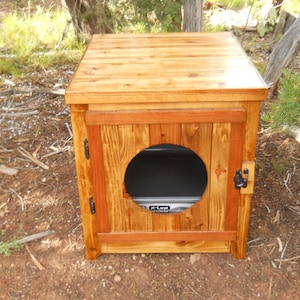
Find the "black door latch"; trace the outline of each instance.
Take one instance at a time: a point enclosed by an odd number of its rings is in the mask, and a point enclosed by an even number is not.
[[[247,187],[249,171],[246,167],[243,171],[239,169],[240,170],[237,170],[235,175],[234,178],[235,187],[238,189],[239,188],[245,188]],[[243,177],[243,173],[244,173],[245,177]]]

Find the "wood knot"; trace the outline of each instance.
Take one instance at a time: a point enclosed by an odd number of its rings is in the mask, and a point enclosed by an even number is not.
[[[221,175],[226,173],[228,171],[224,168],[222,168],[219,166],[215,169],[215,173],[218,179],[219,179],[219,178]]]

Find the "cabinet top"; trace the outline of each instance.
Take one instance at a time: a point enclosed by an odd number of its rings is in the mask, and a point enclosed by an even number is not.
[[[134,103],[138,104],[153,102],[171,102],[226,101],[261,101],[266,99],[268,91],[266,85],[236,39],[228,32],[221,32],[217,33],[176,33],[154,34],[130,34],[94,35],[91,40],[75,72],[66,92],[65,98],[67,104],[83,104]]]

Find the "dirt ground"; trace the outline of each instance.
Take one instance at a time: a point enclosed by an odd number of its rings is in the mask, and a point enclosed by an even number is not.
[[[104,254],[94,261],[86,261],[85,256],[76,178],[69,109],[64,103],[64,96],[48,94],[18,94],[1,97],[0,126],[0,164],[16,170],[16,175],[0,174],[0,242],[5,242],[48,230],[55,230],[53,234],[27,244],[19,250],[15,250],[8,256],[0,255],[0,299],[270,299],[300,299],[299,281],[300,277],[300,213],[296,210],[300,202],[300,145],[290,136],[284,133],[269,132],[261,124],[258,134],[256,181],[251,210],[247,256],[245,260],[237,260],[229,254]],[[75,66],[63,66],[53,69],[40,71],[18,79],[7,77],[1,88],[58,88],[65,89],[73,73]],[[255,59],[264,59],[266,52],[262,53],[258,42],[244,45],[246,50]],[[37,165],[28,157],[28,153],[44,163],[43,167]],[[271,100],[262,105],[262,111],[268,109]]]

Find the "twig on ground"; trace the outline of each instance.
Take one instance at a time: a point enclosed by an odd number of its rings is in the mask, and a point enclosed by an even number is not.
[[[65,89],[55,89],[39,88],[36,88],[32,89],[11,89],[1,90],[0,92],[0,96],[6,96],[20,94],[49,94],[60,95],[64,95],[65,93]]]
[[[10,200],[8,198],[8,200],[0,205],[0,210],[8,204]]]
[[[280,210],[277,210],[276,214],[274,218],[272,218],[272,224],[279,224],[280,222]]]
[[[32,106],[22,107],[18,107],[12,106],[14,107],[9,106],[9,107],[2,106],[2,110],[5,111],[26,111],[36,109],[38,109],[38,105],[34,105]]]
[[[68,146],[66,146],[62,148],[58,147],[59,148],[52,146],[48,147],[52,150],[54,151],[52,152],[42,156],[41,158],[43,159],[44,158],[54,155],[70,150],[70,147]]]
[[[297,256],[289,258],[283,259],[273,259],[277,262],[288,262],[300,259],[300,255],[297,255]]]
[[[0,115],[4,117],[2,118],[7,117],[17,117],[22,116],[22,117],[26,116],[35,115],[39,113],[38,109],[33,111],[20,112],[8,113],[8,110],[3,116],[2,114]]]
[[[70,136],[70,139],[74,138],[73,137],[72,131],[68,123],[65,123],[66,126]]]
[[[289,187],[288,185],[291,181],[291,180],[293,173],[294,172],[290,172],[289,169],[286,173],[286,179],[283,180],[284,185],[290,194],[292,194],[292,192]]]
[[[36,158],[24,149],[25,148],[20,147],[19,149],[18,147],[18,151],[25,157],[29,159],[37,165],[46,170],[50,169],[49,168],[49,166],[43,163]]]
[[[272,266],[275,270],[277,267],[277,266],[272,260],[271,262]]]
[[[244,299],[242,296],[231,290],[228,291],[232,293],[235,295],[240,299]]]
[[[1,121],[0,119],[0,124],[3,122],[6,117],[8,113],[8,111],[6,111],[2,117]],[[10,100],[8,108],[9,107],[12,105],[12,100],[11,102]]]
[[[19,103],[15,103],[15,105],[14,103],[15,107],[19,107],[22,106],[27,105],[31,102],[36,101],[34,100],[38,101],[41,100],[41,96],[42,95],[38,94],[34,96],[33,96],[26,100]]]
[[[271,277],[269,282],[269,286],[267,300],[271,299],[272,289],[273,281],[273,277]]]
[[[281,267],[282,261],[284,257],[286,251],[289,241],[289,239],[286,243],[284,248],[281,254],[280,263],[279,261],[278,269],[282,268]]]
[[[286,205],[285,207],[295,213],[300,214],[300,205],[293,205],[295,206],[290,205]]]
[[[200,297],[202,299],[206,299],[206,298],[202,296],[189,285],[189,287],[193,292],[194,293]]]
[[[278,247],[279,245],[278,252],[282,252],[283,248],[283,245],[281,239],[278,237],[277,236]]]
[[[46,230],[48,231],[41,232],[28,236],[16,241],[16,243],[23,244],[39,239],[43,238],[47,236],[55,233],[55,231],[53,230]]]
[[[26,210],[26,206],[24,200],[14,189],[10,188],[10,191],[15,194],[20,201],[21,203],[21,210],[24,212]]]
[[[30,248],[26,245],[25,244],[26,249],[28,252],[32,260],[38,269],[41,271],[45,269],[46,268],[39,263],[39,262],[33,255],[29,249]]]
[[[251,240],[247,242],[247,244],[251,244],[252,243],[260,240],[260,238],[256,238],[256,239]]]
[[[271,211],[269,207],[265,204],[264,204],[266,208],[268,213],[272,212]]]
[[[6,148],[1,145],[0,144],[0,149],[1,147],[0,152],[6,153],[13,152],[13,150],[9,149]]]
[[[41,145],[39,144],[32,154],[32,155],[36,160],[37,158],[37,154],[41,148]]]

